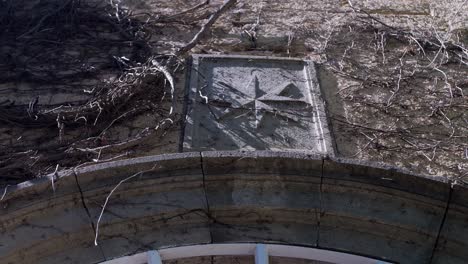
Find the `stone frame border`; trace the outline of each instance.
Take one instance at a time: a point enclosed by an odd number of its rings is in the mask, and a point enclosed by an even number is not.
[[[318,79],[318,75],[315,63],[310,60],[306,60],[299,58],[276,57],[268,56],[229,55],[216,55],[208,54],[204,55],[194,54],[191,57],[187,58],[186,65],[187,65],[185,94],[184,97],[184,103],[181,122],[181,131],[179,144],[178,151],[183,152],[197,151],[195,150],[184,150],[185,137],[192,126],[186,123],[187,117],[193,107],[194,102],[189,99],[194,100],[198,95],[197,93],[198,71],[200,59],[250,59],[280,61],[302,62],[306,64],[307,72],[306,72],[311,91],[310,91],[312,103],[318,115],[318,125],[322,138],[322,147],[326,152],[320,155],[336,156],[336,151],[333,143],[334,139],[330,127],[330,121],[327,117],[328,113],[325,106],[325,102]]]

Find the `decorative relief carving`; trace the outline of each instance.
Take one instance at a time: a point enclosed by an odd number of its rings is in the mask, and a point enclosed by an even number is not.
[[[189,99],[187,103],[187,120],[184,135],[183,150],[190,150],[229,150],[246,149],[301,150],[328,154],[330,150],[329,141],[325,140],[324,132],[327,133],[325,115],[319,99],[318,88],[315,79],[315,71],[310,63],[299,60],[233,57],[211,57],[199,56],[194,59],[189,88]]]
[[[229,95],[221,94],[214,95],[212,100],[209,100],[208,104],[213,107],[225,108],[225,111],[221,114],[215,115],[218,121],[234,116],[238,116],[244,114],[245,112],[253,114],[254,118],[254,127],[257,129],[263,119],[264,115],[268,113],[288,118],[297,122],[297,111],[291,110],[288,105],[292,103],[301,104],[305,107],[311,107],[310,103],[306,101],[305,97],[298,87],[293,82],[285,85],[281,85],[269,91],[264,91],[260,89],[259,80],[257,75],[253,74],[252,76],[243,89],[237,89],[235,84],[229,84],[219,81],[215,84],[225,87],[232,92],[232,94],[237,96],[237,101],[240,101],[240,106],[236,108],[230,107],[233,104],[232,99]],[[253,94],[244,93],[243,91],[253,91]],[[271,103],[276,103],[277,107],[272,106]]]

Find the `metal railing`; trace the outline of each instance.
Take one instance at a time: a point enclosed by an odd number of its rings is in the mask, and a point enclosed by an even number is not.
[[[392,262],[387,262],[367,257],[328,250],[296,246],[273,244],[235,243],[231,244],[206,244],[186,246],[153,250],[103,262],[100,264],[162,264],[162,260],[169,260],[194,257],[209,256],[240,256],[253,255],[255,258],[255,264],[268,264],[270,256],[275,257],[283,257],[313,260],[334,263],[359,264],[389,264]]]

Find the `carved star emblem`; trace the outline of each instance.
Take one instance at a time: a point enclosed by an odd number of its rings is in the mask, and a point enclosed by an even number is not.
[[[266,114],[271,113],[277,116],[282,116],[294,121],[299,122],[298,114],[294,107],[288,108],[287,104],[298,104],[310,106],[300,89],[292,82],[288,84],[280,86],[267,92],[261,91],[258,78],[255,74],[247,83],[242,91],[224,82],[220,81],[215,84],[226,88],[224,90],[228,89],[229,93],[225,94],[215,95],[209,102],[209,106],[214,106],[220,110],[216,111],[212,111],[218,121],[225,119],[229,117],[237,118],[253,112],[255,118],[254,128],[258,128]],[[282,109],[277,109],[271,104],[278,105],[283,105]],[[252,91],[253,89],[254,93],[249,95],[243,91]]]

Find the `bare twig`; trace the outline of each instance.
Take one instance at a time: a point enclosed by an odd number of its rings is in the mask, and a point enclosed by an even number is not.
[[[99,244],[97,243],[99,232],[99,225],[105,210],[110,198],[115,191],[119,186],[127,181],[143,174],[147,172],[153,171],[156,167],[157,165],[155,164],[151,169],[143,171],[141,171],[130,176],[120,181],[110,192],[107,196],[101,210],[100,214],[96,223],[96,227],[95,238],[94,243],[96,247]]]
[[[162,72],[169,83],[171,88],[170,93],[172,104],[172,105],[169,111],[169,115],[171,115],[173,112],[174,106],[175,108],[174,93],[175,89],[174,80],[171,74],[168,69],[160,64],[157,60],[153,59],[151,62],[158,70]],[[164,94],[163,97],[164,99]]]
[[[6,185],[4,189],[4,191],[0,199],[0,201],[2,201],[6,195],[7,193],[8,187],[11,185]]]
[[[224,2],[224,3],[219,9],[210,16],[207,22],[203,25],[199,31],[188,44],[181,48],[176,52],[176,56],[179,56],[190,50],[197,45],[200,40],[203,36],[208,30],[217,20],[222,14],[237,2],[237,0],[228,0]]]

